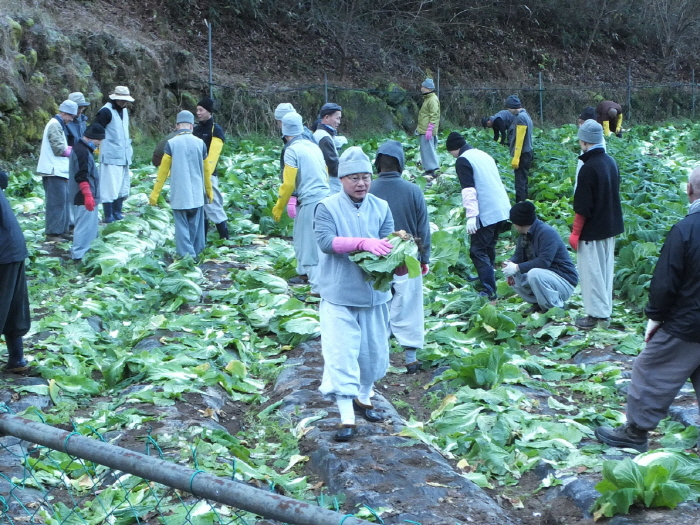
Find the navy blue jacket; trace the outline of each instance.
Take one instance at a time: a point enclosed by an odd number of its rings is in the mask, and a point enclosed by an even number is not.
[[[2,248],[0,251],[0,264],[8,264],[20,262],[29,256],[26,246],[26,242],[17,220],[9,203],[2,190],[0,190],[0,245]]]
[[[662,249],[650,283],[649,300],[644,312],[651,319],[663,322],[663,330],[673,336],[688,342],[700,342],[700,213],[691,213],[671,228]]]
[[[579,159],[584,163],[579,172],[574,197],[574,212],[587,218],[580,236],[580,241],[590,241],[606,239],[624,232],[623,218],[619,194],[620,180],[619,172],[616,162],[606,152],[604,148],[594,148],[581,155]]]
[[[526,235],[520,235],[517,241],[516,249],[511,261],[518,264],[520,273],[524,274],[535,267],[552,271],[567,281],[573,286],[578,285],[578,273],[560,236],[556,230],[537,218]],[[531,242],[533,258],[528,259],[524,245],[525,240]]]

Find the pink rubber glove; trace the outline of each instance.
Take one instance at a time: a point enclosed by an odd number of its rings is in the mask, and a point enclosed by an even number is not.
[[[389,241],[385,239],[381,239],[367,238],[368,239],[363,239],[359,246],[361,250],[370,252],[376,255],[381,256],[389,254],[393,250],[393,245]]]
[[[64,157],[69,157],[71,154],[73,148],[71,147],[73,146],[68,146],[64,151],[62,155]]]
[[[332,247],[334,252],[339,254],[348,253],[355,251],[368,251],[376,255],[385,255],[391,252],[393,245],[388,241],[383,239],[365,238],[335,237],[332,242]]]
[[[295,219],[297,215],[297,212],[296,208],[297,204],[297,199],[295,196],[291,196],[287,204],[287,213],[290,218]]]
[[[425,136],[427,141],[431,141],[433,137],[433,130],[435,126],[433,123],[429,123],[429,126],[428,124]]]
[[[429,272],[429,265],[425,263],[421,263],[421,274],[424,276],[428,274]]]

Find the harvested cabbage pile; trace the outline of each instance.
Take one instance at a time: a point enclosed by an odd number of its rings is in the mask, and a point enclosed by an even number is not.
[[[389,291],[395,270],[402,266],[406,266],[409,278],[417,277],[421,272],[420,264],[418,259],[419,249],[412,235],[400,230],[389,235],[387,239],[393,245],[393,249],[388,255],[380,256],[364,251],[349,255],[350,260],[355,262],[366,272],[368,281],[373,281],[373,287],[379,291]]]

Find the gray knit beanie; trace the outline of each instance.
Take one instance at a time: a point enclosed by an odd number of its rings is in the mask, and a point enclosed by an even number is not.
[[[521,102],[518,96],[514,95],[510,95],[505,101],[505,108],[508,109],[518,109],[522,108]]]
[[[295,112],[290,112],[283,116],[282,121],[282,135],[287,136],[297,136],[303,134],[303,123],[301,115]]]
[[[275,120],[282,120],[287,113],[296,112],[294,106],[290,103],[280,103],[276,108],[274,112],[274,116]]]
[[[357,174],[372,173],[373,169],[370,161],[368,157],[359,146],[353,146],[345,150],[339,158],[338,173],[338,179],[349,175]]]
[[[431,78],[426,78],[421,85],[423,87],[433,90],[435,89],[435,85],[433,79]]]
[[[180,112],[177,114],[176,124],[185,123],[194,124],[194,115],[190,111],[184,110]]]
[[[603,128],[599,123],[592,119],[587,119],[581,126],[578,131],[578,139],[589,144],[599,144],[603,142]]]
[[[68,114],[75,116],[78,112],[78,107],[77,103],[71,100],[64,100],[59,107],[59,111]]]

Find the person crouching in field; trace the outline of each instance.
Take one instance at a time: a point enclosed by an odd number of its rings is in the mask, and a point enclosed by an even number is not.
[[[71,256],[74,261],[79,262],[90,248],[91,243],[98,235],[98,228],[99,218],[95,198],[99,193],[99,177],[94,156],[94,152],[100,145],[105,136],[105,129],[98,123],[93,123],[85,131],[82,137],[73,147],[69,162],[69,197],[74,208],[75,227],[74,229]]]
[[[340,413],[341,426],[334,439],[341,442],[350,440],[355,435],[355,411],[369,422],[381,421],[382,417],[375,411],[370,399],[375,381],[384,377],[389,364],[388,322],[391,293],[376,291],[360,266],[350,260],[347,254],[356,251],[366,251],[379,255],[389,254],[393,247],[385,238],[395,230],[390,208],[386,202],[368,193],[370,188],[372,165],[360,147],[350,147],[340,156],[338,171],[343,190],[322,200],[316,208],[314,228],[320,252],[318,283],[321,300],[319,308],[324,369],[320,392],[325,396],[335,399]]]

